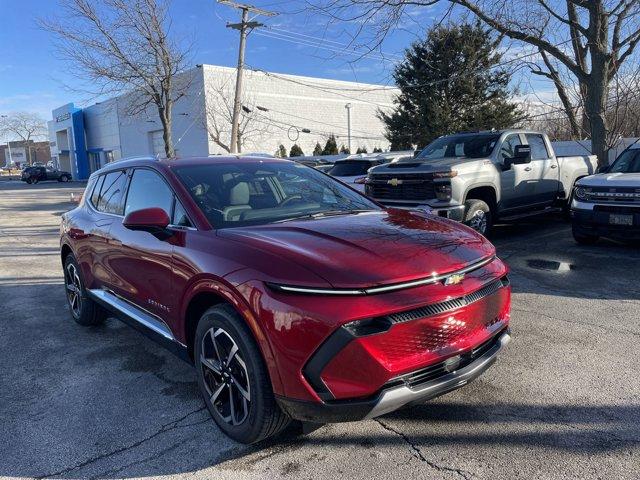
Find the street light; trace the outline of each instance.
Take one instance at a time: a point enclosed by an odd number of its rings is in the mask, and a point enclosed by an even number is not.
[[[348,147],[349,153],[352,153],[351,144],[351,116],[350,112],[351,108],[351,103],[348,103],[344,106],[347,110],[347,117],[348,137]]]

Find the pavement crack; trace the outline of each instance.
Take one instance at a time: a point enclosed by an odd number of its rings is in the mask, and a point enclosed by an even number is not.
[[[180,425],[181,422],[193,415],[205,410],[206,407],[202,407],[184,415],[179,418],[161,426],[159,430],[148,436],[135,442],[106,453],[101,454],[69,467],[45,475],[33,477],[39,480],[52,477],[58,477],[79,469],[96,462],[119,454],[135,448],[153,439],[162,434],[175,429],[187,427],[195,425],[201,422],[192,423],[185,425]]]
[[[397,430],[388,424],[377,418],[373,419],[386,430],[400,437],[404,442],[408,444],[416,457],[421,461],[425,463],[430,467],[440,472],[449,472],[457,474],[466,480],[472,479],[473,475],[472,473],[461,469],[440,465],[427,459],[423,454],[420,448],[414,443],[411,440],[405,433]]]

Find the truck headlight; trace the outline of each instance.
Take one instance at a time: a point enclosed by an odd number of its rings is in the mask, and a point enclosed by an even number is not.
[[[447,201],[451,199],[452,193],[452,189],[450,184],[439,184],[441,185],[436,184],[435,188],[436,198],[439,200],[443,201]]]

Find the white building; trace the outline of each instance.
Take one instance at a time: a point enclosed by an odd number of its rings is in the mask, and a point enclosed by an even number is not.
[[[384,137],[384,126],[377,116],[378,110],[389,111],[399,90],[392,87],[246,70],[244,75],[242,128],[242,151],[273,154],[281,143],[288,150],[296,142],[308,156],[318,141],[323,146],[330,134],[335,135],[338,146],[351,144],[352,152],[360,147],[388,149],[388,142]],[[161,124],[153,108],[133,116],[128,113],[132,96],[124,95],[81,109],[69,103],[53,111],[53,119],[48,123],[52,155],[61,168],[72,172],[74,178],[83,179],[108,162],[124,157],[146,155],[165,156]],[[190,82],[188,92],[174,105],[172,132],[177,156],[223,154],[230,141],[230,121],[235,84],[235,68],[201,65],[184,73],[181,78]],[[350,134],[347,119],[350,114]]]

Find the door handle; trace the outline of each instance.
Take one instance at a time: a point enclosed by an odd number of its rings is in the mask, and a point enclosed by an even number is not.
[[[525,167],[524,170],[525,171],[529,172],[530,171],[533,169],[530,167]]]
[[[552,169],[558,168],[557,167],[557,165],[555,164],[553,164],[549,167]]]

